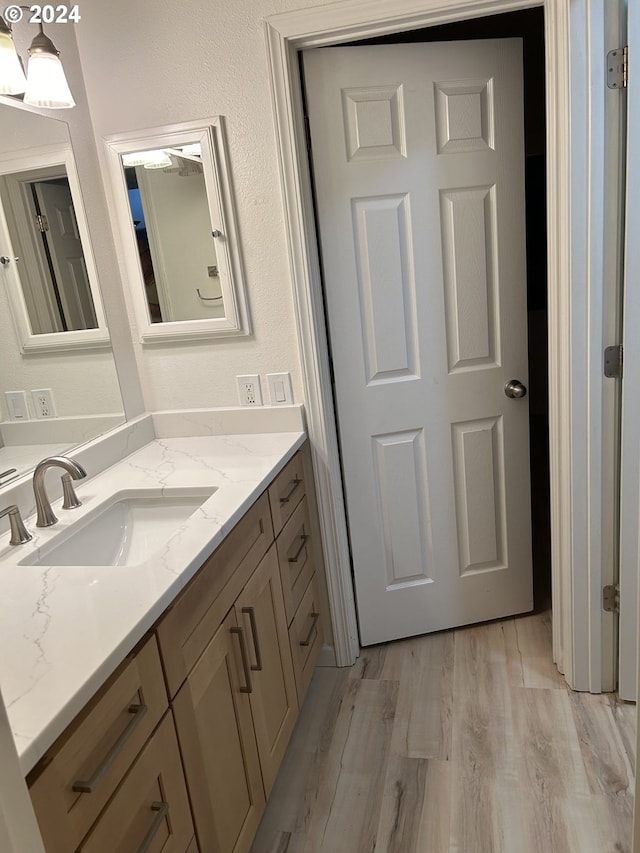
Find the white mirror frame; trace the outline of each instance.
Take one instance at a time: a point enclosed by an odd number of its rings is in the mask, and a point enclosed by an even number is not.
[[[16,328],[22,353],[37,353],[47,351],[62,351],[110,347],[110,339],[98,284],[98,276],[91,244],[78,176],[72,150],[69,145],[55,145],[29,150],[28,154],[4,155],[0,161],[0,176],[58,166],[65,166],[70,189],[98,326],[90,329],[33,334],[21,282],[19,262],[16,264],[4,209],[0,200],[0,236],[4,252],[12,260],[0,269],[0,276],[5,282],[11,311]]]
[[[115,227],[123,249],[126,277],[132,284],[131,296],[142,343],[159,343],[187,339],[200,339],[247,335],[251,333],[243,272],[228,165],[223,118],[217,116],[210,119],[163,126],[142,132],[125,133],[105,138],[116,220]],[[215,242],[225,316],[218,318],[174,321],[151,322],[129,203],[122,155],[152,148],[170,148],[190,143],[200,143],[212,230],[221,232]]]

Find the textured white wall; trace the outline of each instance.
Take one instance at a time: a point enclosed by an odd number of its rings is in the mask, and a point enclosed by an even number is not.
[[[133,321],[136,353],[147,409],[156,409],[237,404],[235,374],[291,370],[296,401],[301,401],[301,375],[290,282],[263,27],[263,19],[270,14],[318,4],[272,0],[236,0],[227,3],[196,0],[177,6],[173,0],[114,0],[109,3],[82,6],[82,21],[76,32],[92,120],[98,141],[112,134],[219,115],[225,116],[230,158],[253,331],[252,337],[168,345],[140,346]]]

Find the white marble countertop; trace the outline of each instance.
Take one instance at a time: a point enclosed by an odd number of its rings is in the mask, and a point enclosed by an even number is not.
[[[36,529],[34,517],[25,521],[34,538],[26,545],[10,547],[8,533],[0,537],[0,683],[23,772],[27,774],[101,685],[148,630],[306,438],[303,432],[156,439],[100,474],[74,484],[83,506],[76,510],[56,512],[60,520],[53,528]],[[44,547],[114,493],[125,489],[216,486],[218,490],[177,530],[154,557],[136,567],[55,567],[19,565],[20,561]]]

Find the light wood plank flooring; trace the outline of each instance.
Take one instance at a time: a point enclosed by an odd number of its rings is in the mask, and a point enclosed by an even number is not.
[[[635,729],[635,707],[618,701],[615,695],[591,695],[570,692],[552,662],[550,613],[537,614],[368,648],[350,669],[317,670],[251,853],[591,853],[629,853],[631,846]]]

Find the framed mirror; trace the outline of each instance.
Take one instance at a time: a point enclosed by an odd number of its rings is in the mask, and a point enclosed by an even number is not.
[[[110,346],[74,159],[69,142],[57,144],[30,148],[26,151],[3,153],[0,159],[0,276],[7,292],[23,353]]]
[[[206,123],[192,122],[158,128],[147,132],[110,137],[107,141],[119,235],[123,245],[127,276],[132,285],[132,298],[142,341],[146,343],[250,334],[243,272],[232,197],[222,117],[215,117]]]
[[[0,488],[29,473],[41,458],[66,452],[125,422],[123,404],[94,264],[93,240],[110,239],[109,222],[100,210],[90,206],[90,192],[86,194],[87,212],[76,171],[91,175],[95,155],[81,147],[73,149],[68,123],[0,99],[0,255],[9,261],[0,265]],[[61,237],[75,240],[66,253],[49,243],[52,230],[58,228]],[[37,227],[36,216],[46,216],[49,230],[43,234]],[[55,274],[58,296],[51,283]]]

